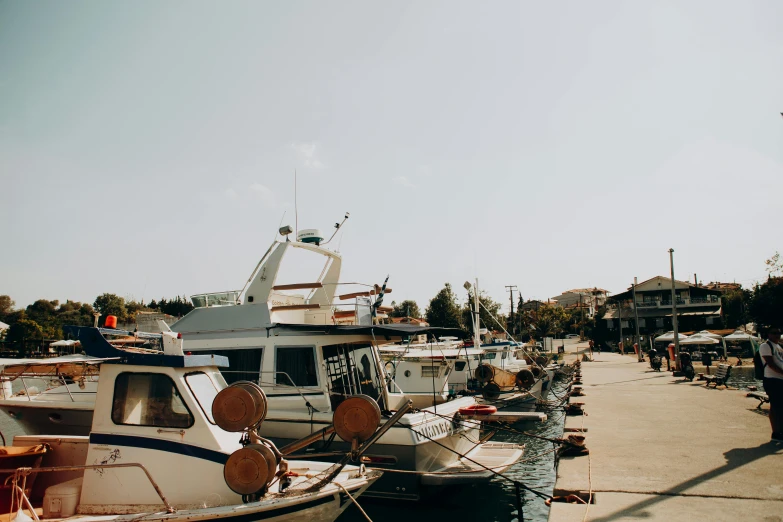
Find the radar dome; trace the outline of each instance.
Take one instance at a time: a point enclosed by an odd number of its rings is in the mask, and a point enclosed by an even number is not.
[[[308,243],[313,243],[319,245],[323,241],[324,237],[322,233],[319,229],[302,229],[297,235],[297,240],[301,242]]]

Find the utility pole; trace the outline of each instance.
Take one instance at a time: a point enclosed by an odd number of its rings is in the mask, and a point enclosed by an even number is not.
[[[623,341],[623,336],[622,315],[622,301],[618,299],[618,309],[619,325],[620,343],[624,342]],[[619,346],[618,344],[618,348],[619,350]]]
[[[507,326],[511,333],[515,335],[515,324],[513,320],[514,310],[514,303],[513,294],[514,290],[518,290],[516,285],[508,285],[504,287],[509,290],[510,294],[510,312]]]
[[[637,306],[635,290],[637,283],[637,277],[634,277],[634,282],[632,288],[633,302],[634,306],[635,326],[636,338],[636,342],[638,349],[638,362],[643,362],[644,360],[640,341],[639,326],[639,322]]]
[[[671,285],[672,313],[673,332],[675,349],[675,368],[677,371],[681,371],[679,356],[679,339],[677,315],[676,302],[676,297],[674,273],[673,260],[673,254],[674,250],[671,248],[669,249],[670,257]]]

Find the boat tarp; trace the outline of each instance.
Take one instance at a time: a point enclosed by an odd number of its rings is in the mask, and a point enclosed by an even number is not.
[[[459,329],[423,326],[411,324],[367,325],[318,325],[296,324],[276,324],[273,329],[287,330],[291,331],[320,333],[334,335],[371,335],[388,338],[397,337],[406,337],[424,334],[432,335],[439,337],[445,335],[461,337],[463,332]]]

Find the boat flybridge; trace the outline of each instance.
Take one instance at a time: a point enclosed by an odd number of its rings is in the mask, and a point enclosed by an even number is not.
[[[193,296],[194,309],[170,328],[185,340],[187,351],[228,356],[232,370],[223,373],[227,381],[251,380],[259,383],[268,397],[269,411],[260,433],[281,445],[327,428],[334,411],[348,397],[359,394],[373,398],[383,413],[383,423],[411,399],[387,372],[378,352],[378,344],[405,340],[417,335],[454,334],[453,330],[417,326],[376,324],[384,295],[392,290],[385,285],[365,285],[358,291],[340,291],[341,254],[327,249],[318,231],[301,231],[295,241],[289,241],[290,227],[281,228],[285,240],[274,241],[241,290]],[[515,444],[482,442],[479,423],[464,420],[459,411],[477,405],[474,397],[463,397],[441,404],[416,402],[420,409],[403,415],[361,459],[365,464],[392,471],[402,470],[408,473],[387,473],[367,492],[370,496],[417,500],[429,486],[485,482],[520,459],[524,448]],[[298,273],[290,284],[278,280],[288,256],[306,254],[316,276],[306,280]],[[296,455],[317,457],[344,450],[345,443],[327,435]]]
[[[228,366],[226,357],[211,355],[184,355],[181,341],[169,334],[164,353],[141,353],[114,348],[96,328],[76,327],[76,332],[100,375],[89,436],[33,435],[15,437],[14,446],[3,448],[0,474],[5,484],[1,497],[6,511],[17,515],[16,520],[77,520],[81,522],[129,521],[213,521],[242,522],[250,520],[335,520],[349,503],[381,475],[379,471],[367,471],[363,465],[349,465],[349,461],[358,459],[381,433],[376,431],[381,412],[373,416],[374,403],[362,397],[348,397],[333,415],[338,435],[351,441],[351,451],[335,464],[288,459],[286,448],[279,448],[258,434],[267,410],[263,390],[251,383],[238,383],[228,386],[218,368]],[[356,425],[352,409],[369,412],[366,425]],[[33,457],[32,463],[21,462],[24,457]]]

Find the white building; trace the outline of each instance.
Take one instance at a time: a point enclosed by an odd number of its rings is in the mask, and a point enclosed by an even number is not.
[[[552,298],[558,305],[564,308],[585,308],[588,317],[593,317],[597,309],[605,304],[608,292],[607,290],[595,287],[589,288],[572,289]]]

